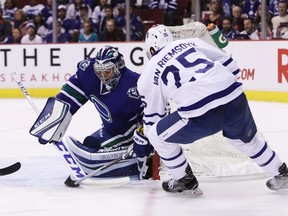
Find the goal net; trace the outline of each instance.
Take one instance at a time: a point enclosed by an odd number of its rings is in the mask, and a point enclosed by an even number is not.
[[[181,146],[188,162],[190,164],[193,171],[194,175],[203,180],[210,180],[214,181],[221,180],[243,180],[261,178],[265,178],[269,175],[262,169],[252,160],[245,154],[241,152],[228,142],[225,137],[224,138],[220,132],[219,133],[199,140],[191,144]],[[164,178],[168,178],[170,175],[159,159],[158,169],[158,173],[153,174],[154,179]]]
[[[244,179],[242,180],[267,177],[267,174],[253,161],[245,154],[241,152],[228,142],[225,137],[224,138],[220,132],[216,134],[197,141],[192,144],[185,145],[181,145],[184,153],[195,175],[202,179],[213,180],[235,179],[239,180]],[[193,22],[180,26],[168,27],[172,33],[175,40],[189,38],[199,38],[216,47],[218,47],[210,35],[205,25],[199,22]],[[153,159],[154,160],[153,167],[154,172],[153,175],[153,179],[166,178],[169,174],[159,159],[159,156],[156,154]],[[170,104],[170,109],[173,110],[173,105]],[[259,136],[263,136],[261,132]]]
[[[166,26],[171,32],[173,36],[174,40],[184,39],[191,38],[199,38],[203,40],[211,45],[216,47],[218,48],[217,44],[215,43],[213,39],[210,35],[208,31],[206,26],[202,23],[198,22],[193,22],[180,26]]]

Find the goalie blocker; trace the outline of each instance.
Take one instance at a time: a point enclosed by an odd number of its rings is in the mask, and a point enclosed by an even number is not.
[[[38,138],[38,141],[42,144],[46,144],[49,142],[56,142],[60,140],[64,135],[72,118],[72,114],[70,112],[70,104],[67,103],[59,99],[54,97],[49,97],[43,109],[37,119],[33,125],[30,130],[30,134]]]

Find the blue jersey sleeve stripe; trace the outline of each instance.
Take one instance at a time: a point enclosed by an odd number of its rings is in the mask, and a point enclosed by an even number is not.
[[[239,67],[238,69],[231,73],[233,73],[233,75],[237,75],[240,71]]]
[[[146,125],[152,126],[154,123],[155,122],[147,122],[144,120],[143,119],[143,124]]]
[[[222,98],[230,94],[231,93],[240,86],[243,84],[236,82],[235,82],[227,88],[222,91],[212,94],[193,104],[189,106],[179,108],[179,111],[189,111],[198,109],[213,101],[217,99]]]
[[[156,116],[162,117],[161,118],[165,116],[167,114],[162,114],[162,115],[158,113],[151,113],[153,114],[145,115],[147,114],[144,115],[145,117],[150,118]]]
[[[68,94],[74,98],[80,103],[83,105],[84,104],[87,102],[87,98],[83,95],[80,93],[75,89],[71,86],[67,84],[64,84],[62,88],[62,91],[67,92],[67,94]]]
[[[232,58],[229,58],[227,61],[222,64],[222,65],[226,67],[226,66],[230,64],[233,60]]]

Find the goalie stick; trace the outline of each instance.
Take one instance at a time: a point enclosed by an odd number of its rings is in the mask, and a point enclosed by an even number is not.
[[[84,177],[86,175],[85,173],[79,166],[76,162],[72,155],[70,153],[68,149],[62,141],[61,140],[57,142],[53,142],[54,145],[58,151],[62,156],[62,157],[72,172],[73,174],[73,178],[76,179]],[[19,82],[16,78],[16,73],[12,73],[11,76],[15,81],[18,85],[24,95],[36,113],[37,115],[38,113],[39,116],[40,112],[32,100],[32,99],[24,86],[20,80]]]
[[[89,174],[87,176],[86,174],[77,163],[73,156],[71,154],[68,149],[62,141],[61,140],[57,142],[53,142],[53,143],[57,150],[61,155],[65,162],[68,166],[72,172],[72,175],[69,176],[65,182],[64,182],[66,186],[73,187],[78,187],[80,182],[82,182],[88,178],[91,177]],[[16,78],[16,74],[15,72],[11,74],[11,76],[15,81],[18,85],[21,90],[28,101],[33,108],[36,113],[39,114],[40,112],[36,106],[33,102],[32,99],[24,86],[20,80],[19,82]],[[76,181],[79,180],[79,183],[74,184],[70,184],[71,180],[72,181]],[[127,182],[127,177],[123,177],[123,181]],[[97,172],[99,172],[109,167],[105,166],[107,167],[105,168],[101,167],[103,168]],[[121,178],[117,179],[116,178],[117,182],[121,181]],[[89,177],[85,177],[88,176],[89,175]]]
[[[19,162],[17,162],[9,166],[2,168],[0,168],[0,176],[11,174],[17,171],[21,168],[21,163]]]

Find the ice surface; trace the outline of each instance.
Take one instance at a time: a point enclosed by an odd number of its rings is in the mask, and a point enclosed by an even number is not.
[[[44,145],[38,144],[37,140],[28,133],[29,129],[36,119],[36,114],[26,99],[0,99],[0,135],[1,139],[0,152],[0,168],[18,161],[22,162],[22,168],[16,173],[0,177],[0,191],[1,195],[0,208],[0,216],[87,216],[91,215],[100,216],[206,216],[285,216],[287,211],[288,195],[284,193],[280,194],[269,190],[265,185],[267,179],[261,179],[245,181],[230,181],[200,182],[200,186],[204,193],[201,197],[193,197],[186,195],[165,193],[161,188],[161,181],[132,181],[128,183],[115,186],[100,185],[87,183],[78,188],[69,188],[64,185],[64,181],[69,175],[69,170],[61,157],[52,145]],[[279,155],[281,159],[288,161],[288,104],[256,102],[250,102],[251,108],[259,128],[264,134],[271,146]],[[86,104],[74,117],[66,135],[72,135],[81,141],[100,126],[99,117],[91,104]],[[32,99],[40,109],[45,104],[46,100],[42,99]]]

